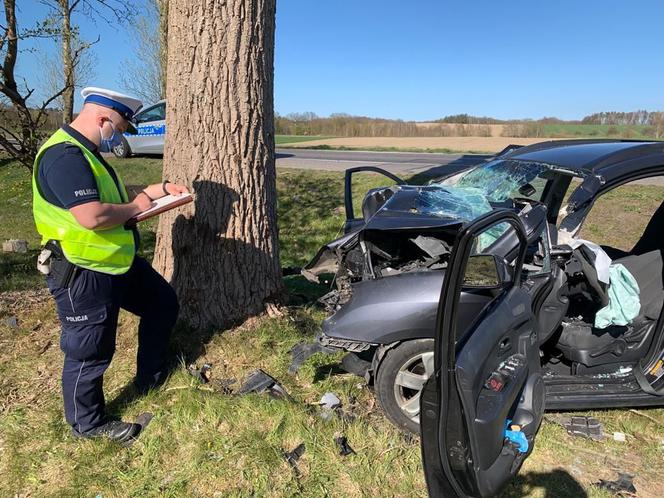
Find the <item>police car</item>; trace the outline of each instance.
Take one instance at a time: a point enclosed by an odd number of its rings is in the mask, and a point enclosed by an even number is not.
[[[165,119],[166,105],[165,99],[153,104],[134,116],[134,123],[138,132],[135,136],[124,133],[122,143],[112,149],[115,156],[123,158],[131,156],[133,154],[163,154],[166,125]]]

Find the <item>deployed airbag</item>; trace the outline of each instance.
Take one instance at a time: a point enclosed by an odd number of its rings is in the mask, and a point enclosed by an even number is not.
[[[595,327],[601,329],[614,325],[624,326],[632,322],[633,319],[637,317],[641,309],[640,298],[640,292],[638,284],[633,275],[620,263],[610,265],[609,269],[610,279],[608,290],[609,304],[597,312],[595,318]]]

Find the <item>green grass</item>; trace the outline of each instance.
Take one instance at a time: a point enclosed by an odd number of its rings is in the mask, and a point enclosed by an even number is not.
[[[108,442],[72,440],[62,415],[59,374],[63,358],[58,346],[59,329],[54,307],[44,290],[34,290],[41,281],[33,279],[34,254],[2,256],[0,263],[3,278],[0,299],[0,496],[184,496],[423,497],[425,492],[418,441],[397,431],[382,415],[370,390],[356,377],[337,372],[338,357],[314,356],[295,377],[287,373],[292,345],[312,338],[325,314],[312,301],[327,289],[293,276],[286,279],[292,297],[285,317],[262,320],[208,337],[181,328],[175,331],[174,348],[187,356],[202,350],[195,363],[212,363],[212,381],[234,378],[240,383],[252,369],[262,368],[280,380],[294,398],[293,403],[255,395],[240,397],[213,392],[209,385],[201,386],[180,367],[162,389],[136,399],[128,387],[135,367],[137,318],[121,313],[116,356],[104,380],[109,412],[129,420],[148,410],[156,417],[132,448],[123,448]],[[614,479],[618,470],[637,474],[636,487],[643,496],[656,495],[664,468],[664,410],[641,410],[661,423],[626,410],[595,412],[607,432],[620,431],[628,434],[627,443],[609,441],[598,443],[569,437],[561,427],[545,421],[533,454],[504,495],[509,497],[532,496],[544,497],[609,496],[589,485],[600,478]],[[301,266],[338,233],[343,221],[343,175],[336,172],[278,170],[280,244],[282,266]],[[0,186],[10,193],[0,204],[0,238],[28,238],[34,251],[38,242],[32,227],[28,174],[19,168],[0,166]],[[598,209],[609,211],[615,203],[627,200],[623,234],[633,236],[651,208],[661,200],[664,188],[633,186],[614,191]],[[142,158],[113,162],[128,185],[158,182],[162,161]],[[336,392],[354,419],[321,420],[315,403],[326,390]],[[307,448],[295,474],[282,457],[282,450],[291,450],[303,441]],[[352,189],[358,194],[384,182],[376,175],[360,175]],[[341,458],[332,437],[344,433],[358,454]],[[154,245],[154,225],[141,226],[145,246]],[[17,315],[20,327],[10,329],[1,319]],[[605,218],[605,214],[589,224],[590,231]]]
[[[623,185],[607,193],[598,199],[586,220],[580,236],[602,245],[606,245],[627,251],[631,250],[640,237],[652,214],[662,201],[664,197],[664,187],[651,185]],[[621,209],[616,209],[617,205]]]
[[[605,125],[583,124],[574,124],[565,123],[561,124],[544,124],[544,136],[556,138],[568,137],[577,138],[619,138],[642,139],[652,139],[645,134],[647,126],[642,125]]]
[[[301,135],[275,135],[275,144],[278,146],[285,144],[304,142],[334,138],[334,137],[326,135],[315,135],[313,136],[309,135],[305,136]]]

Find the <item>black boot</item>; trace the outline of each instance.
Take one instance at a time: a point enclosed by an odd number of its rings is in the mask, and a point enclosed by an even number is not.
[[[105,437],[114,441],[120,442],[124,442],[136,437],[141,430],[141,426],[138,424],[112,420],[83,433],[73,429],[72,430],[74,437],[81,438],[98,438]]]

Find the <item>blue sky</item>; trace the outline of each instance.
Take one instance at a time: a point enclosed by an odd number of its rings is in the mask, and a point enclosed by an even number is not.
[[[500,0],[416,0],[408,1],[386,0],[278,0],[275,66],[275,110],[280,113],[312,111],[322,116],[337,112],[378,117],[425,120],[461,113],[507,118],[539,118],[547,115],[576,120],[590,113],[608,110],[664,110],[664,69],[662,24],[664,4],[661,0],[560,0],[552,1]],[[122,61],[131,56],[126,31],[80,18],[84,38],[102,38],[95,48],[98,60],[96,85],[117,87]],[[21,73],[31,84],[39,74],[39,57],[56,47],[51,43],[40,43],[35,53],[22,53]],[[20,0],[19,20],[26,28],[45,10],[38,0]]]

